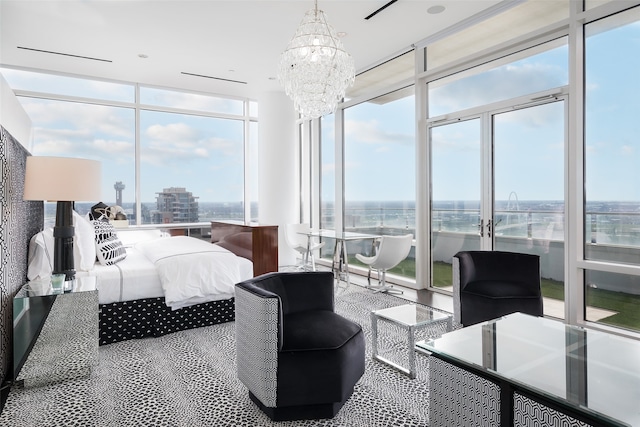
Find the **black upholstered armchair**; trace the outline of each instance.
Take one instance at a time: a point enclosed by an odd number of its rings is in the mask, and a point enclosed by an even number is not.
[[[543,305],[540,284],[540,265],[539,256],[520,253],[493,251],[462,251],[453,256],[454,320],[465,326],[500,317],[515,312],[521,312],[538,316],[543,316]]]
[[[317,419],[334,417],[353,392],[354,386],[364,373],[365,359],[365,342],[361,326],[334,312],[334,297],[333,274],[329,272],[280,272],[264,274],[236,285],[236,336],[238,377],[249,390],[249,396],[255,404],[273,420]]]

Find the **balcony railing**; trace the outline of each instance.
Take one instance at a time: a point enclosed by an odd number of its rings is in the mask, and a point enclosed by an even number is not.
[[[543,294],[550,298],[564,300],[564,213],[557,209],[527,210],[502,210],[495,211],[495,243],[500,249],[538,254],[541,258],[541,269],[543,280]],[[585,276],[585,294],[587,301],[587,320],[600,322],[623,327],[636,331],[640,331],[640,315],[636,309],[640,304],[640,276],[588,271]],[[638,264],[640,257],[640,212],[615,212],[587,211],[585,217],[585,256],[589,259]],[[458,250],[477,249],[480,244],[479,226],[480,214],[479,209],[432,209],[432,253],[434,283],[442,278],[446,286],[450,286],[451,268],[451,258]],[[383,234],[415,233],[415,210],[411,208],[378,208],[371,209],[362,208],[345,210],[345,230]],[[415,258],[413,250],[406,261],[413,266],[393,273],[415,278]],[[324,210],[322,226],[329,229],[333,227],[333,211]],[[361,243],[352,242],[348,253],[353,254],[370,250]],[[591,318],[589,312],[593,309],[605,312],[604,317]],[[332,245],[327,245],[326,257],[332,256]]]

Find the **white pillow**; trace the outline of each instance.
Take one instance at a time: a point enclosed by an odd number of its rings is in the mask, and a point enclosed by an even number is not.
[[[75,271],[89,271],[94,268],[96,260],[96,250],[94,229],[91,223],[84,217],[73,211],[74,233],[74,251]]]
[[[92,220],[95,236],[96,254],[99,262],[103,265],[112,265],[126,258],[127,254],[126,250],[117,235],[112,224],[105,220]]]
[[[27,278],[30,280],[42,279],[50,277],[53,271],[54,253],[54,240],[52,228],[48,228],[32,236],[29,245]],[[94,268],[96,260],[96,248],[93,227],[88,220],[73,211],[74,233],[74,267],[76,271],[89,271]]]
[[[44,279],[50,277],[53,269],[54,245],[53,231],[50,227],[32,236],[30,240],[28,256],[28,263],[27,278],[31,281],[38,279]]]
[[[124,229],[118,229],[117,233],[119,238],[125,247],[134,247],[136,243],[142,242],[164,238],[170,237],[169,234],[161,230],[156,229],[146,230],[141,230],[122,228]]]

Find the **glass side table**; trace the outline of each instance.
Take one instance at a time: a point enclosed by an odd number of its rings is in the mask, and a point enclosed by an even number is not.
[[[415,331],[426,328],[432,326],[437,322],[441,322],[445,323],[446,331],[452,331],[452,316],[448,314],[436,311],[428,307],[414,304],[406,304],[398,306],[374,311],[371,313],[372,329],[372,355],[373,359],[388,365],[407,375],[412,379],[416,377],[415,356]],[[391,323],[407,331],[408,345],[408,354],[409,368],[404,367],[380,355],[378,351],[378,322],[380,320]]]

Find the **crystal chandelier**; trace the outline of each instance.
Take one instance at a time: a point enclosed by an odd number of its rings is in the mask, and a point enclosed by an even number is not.
[[[316,118],[335,112],[337,105],[344,97],[346,89],[354,83],[355,73],[354,63],[350,54],[345,51],[333,28],[328,24],[325,13],[318,9],[316,0],[314,9],[307,11],[287,49],[281,54],[278,75],[279,80],[284,87],[287,95],[293,99],[296,110],[300,113],[303,118]]]

